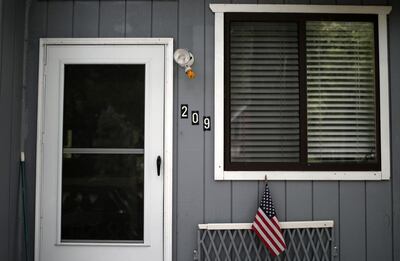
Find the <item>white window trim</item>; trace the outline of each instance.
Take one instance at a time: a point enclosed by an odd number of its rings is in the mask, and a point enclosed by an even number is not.
[[[215,180],[265,180],[267,174],[268,180],[390,180],[390,138],[389,83],[388,50],[387,17],[392,8],[389,6],[359,6],[325,5],[282,5],[268,4],[264,5],[246,4],[210,4],[210,8],[215,14],[215,68],[214,91],[215,120],[214,143],[214,176]],[[224,12],[254,12],[277,13],[321,13],[344,14],[373,14],[378,15],[379,62],[380,82],[379,90],[380,92],[380,119],[381,141],[381,171],[225,171],[224,168]]]
[[[164,203],[163,210],[164,214],[163,249],[163,256],[165,261],[172,261],[172,230],[173,188],[173,98],[173,38],[48,38],[46,39],[40,39],[39,62],[38,95],[37,139],[36,158],[36,194],[35,217],[35,253],[34,260],[39,261],[40,257],[39,249],[40,245],[40,229],[41,211],[41,196],[43,148],[43,142],[44,106],[43,101],[45,78],[44,74],[45,66],[44,62],[46,58],[46,46],[51,45],[152,45],[165,45],[165,66],[164,109],[164,157],[163,161],[164,187]]]

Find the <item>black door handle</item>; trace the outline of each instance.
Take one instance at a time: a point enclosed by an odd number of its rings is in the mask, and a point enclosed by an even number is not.
[[[162,162],[161,157],[162,156],[158,156],[157,159],[156,163],[157,165],[157,173],[159,177],[160,175],[161,162],[161,160]]]

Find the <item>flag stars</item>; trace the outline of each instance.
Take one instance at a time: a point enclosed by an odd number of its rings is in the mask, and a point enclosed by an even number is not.
[[[273,256],[278,255],[286,249],[286,245],[278,222],[270,193],[268,186],[266,184],[264,193],[261,200],[259,209],[258,210],[252,228],[268,249]]]
[[[268,186],[266,184],[266,187],[261,201],[260,204],[261,209],[266,213],[268,217],[272,217],[272,216],[276,215],[276,213],[273,205],[272,200]]]

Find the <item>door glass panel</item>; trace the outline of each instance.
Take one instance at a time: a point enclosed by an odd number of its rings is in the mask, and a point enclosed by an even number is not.
[[[64,120],[63,139],[64,147],[99,148],[117,148],[138,147],[143,148],[144,140],[144,97],[145,65],[65,65],[64,102]]]
[[[124,241],[143,241],[143,155],[73,154],[63,153],[63,173],[62,182],[63,186],[62,201],[62,240],[101,240]]]
[[[64,92],[63,158],[62,171],[61,240],[65,242],[143,242],[144,225],[144,119],[145,65],[65,65]]]

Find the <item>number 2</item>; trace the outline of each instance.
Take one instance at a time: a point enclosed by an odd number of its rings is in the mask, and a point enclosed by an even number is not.
[[[188,118],[188,105],[186,104],[182,104],[181,107],[181,118]]]

